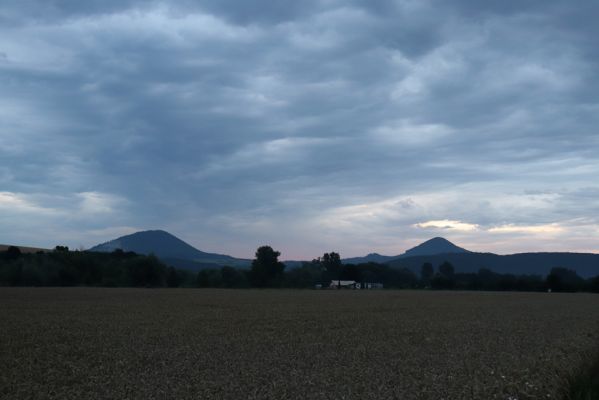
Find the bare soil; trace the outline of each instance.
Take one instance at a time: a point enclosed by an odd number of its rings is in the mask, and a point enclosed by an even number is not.
[[[566,378],[599,343],[599,295],[588,294],[395,291],[333,291],[170,289],[41,288],[0,288],[0,399],[211,399],[558,399]]]

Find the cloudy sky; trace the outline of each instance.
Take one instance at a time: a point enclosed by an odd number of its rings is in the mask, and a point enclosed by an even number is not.
[[[251,258],[258,245],[269,244],[281,251],[284,259],[312,258],[334,249],[346,257],[375,252],[394,255],[426,239],[441,235],[468,249],[504,253],[551,250],[599,252],[599,45],[598,3],[593,0],[572,2],[507,0],[502,2],[401,0],[241,1],[20,0],[0,2],[0,243],[51,247],[60,244],[83,248],[141,229],[165,229],[203,250]]]

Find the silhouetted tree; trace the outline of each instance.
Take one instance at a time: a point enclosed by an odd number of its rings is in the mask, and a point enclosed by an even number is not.
[[[424,286],[429,286],[432,279],[434,275],[434,268],[432,264],[428,262],[425,262],[421,267],[421,279]]]
[[[260,246],[255,253],[255,258],[252,262],[250,273],[250,278],[253,285],[259,287],[276,286],[280,284],[285,265],[277,260],[280,255],[280,252],[274,250],[269,246]]]
[[[454,281],[448,278],[444,275],[440,273],[436,273],[433,278],[431,282],[431,287],[434,289],[452,289],[454,286]]]
[[[517,277],[517,290],[522,291],[540,291],[545,290],[545,286],[542,277],[537,275],[521,275]]]
[[[439,272],[435,274],[431,282],[431,286],[436,289],[450,289],[454,288],[455,284],[455,273],[453,265],[447,261],[444,261],[439,267]]]
[[[449,279],[453,279],[455,274],[455,271],[453,266],[450,262],[446,261],[439,266],[439,273]]]
[[[129,281],[132,286],[143,287],[160,287],[165,285],[166,281],[166,267],[153,255],[145,257],[140,257],[133,259],[127,263],[129,276]]]
[[[323,284],[323,271],[320,263],[314,260],[311,262],[304,262],[301,266],[285,272],[285,285],[289,287],[302,288],[314,287],[315,284],[319,283]]]
[[[577,275],[576,271],[565,268],[557,267],[552,269],[547,277],[547,287],[553,291],[569,291],[567,292],[579,291],[583,289],[585,284],[584,279]]]
[[[222,286],[229,288],[239,288],[248,286],[247,276],[246,272],[229,266],[225,266],[221,268],[220,273],[222,281]]]
[[[180,281],[179,276],[177,270],[173,267],[168,267],[167,270],[166,283],[168,287],[179,287],[180,283]]]
[[[358,265],[350,264],[345,264],[347,265],[342,265],[341,274],[341,279],[346,280],[353,280],[357,282],[363,282],[362,271],[362,270]]]
[[[132,252],[115,251],[111,253],[76,251],[71,252],[62,247],[58,251],[20,254],[17,258],[7,257],[7,253],[18,254],[15,250],[0,252],[0,286],[59,286],[76,285],[99,286],[135,286],[158,287],[171,286],[188,287],[192,286],[207,287],[248,287],[250,283],[259,286],[313,287],[314,283],[328,283],[334,279],[354,280],[360,282],[380,282],[390,288],[403,288],[418,287],[419,281],[411,270],[391,267],[385,264],[371,263],[341,265],[338,253],[329,253],[323,257],[283,274],[284,265],[278,262],[279,253],[266,246],[257,255],[252,272],[228,267],[208,269],[196,273],[167,267],[154,256],[138,255]],[[549,287],[555,291],[599,291],[599,277],[584,279],[577,275],[575,271],[563,268],[554,268],[548,276],[500,274],[484,268],[475,273],[455,273],[451,265],[445,265],[431,278],[431,287],[439,289],[486,290],[513,290],[534,291],[545,290]]]
[[[67,252],[69,251],[69,247],[68,246],[64,246],[56,245],[54,249],[55,252]]]
[[[321,264],[323,268],[326,272],[326,277],[331,280],[335,280],[339,281],[342,277],[342,273],[343,265],[342,265],[339,253],[332,252],[330,253],[325,253],[320,260]]]
[[[222,279],[220,275],[220,271],[212,269],[204,269],[199,271],[197,275],[196,282],[197,287],[203,288],[212,287],[218,287],[222,281]],[[218,275],[218,283],[217,285],[214,278],[217,273]]]
[[[5,252],[5,258],[8,260],[13,260],[18,259],[22,255],[21,251],[18,247],[14,246],[9,246]]]
[[[599,293],[599,276],[597,276],[595,277],[590,279],[590,289],[592,292]]]
[[[152,286],[161,287],[166,285],[166,266],[155,257],[151,256],[136,255],[132,253],[117,254],[111,253],[76,251],[74,252],[66,251],[64,246],[57,251],[36,253],[23,253],[18,259],[8,260],[4,257],[0,257],[0,285],[23,286],[72,286],[76,285],[97,286]],[[178,275],[183,273],[177,270]]]
[[[500,277],[499,281],[499,285],[498,289],[502,291],[509,291],[516,290],[517,286],[517,279],[515,275],[511,274],[502,274]]]
[[[405,288],[412,288],[416,286],[418,281],[416,274],[407,268],[393,269],[383,265],[383,272],[385,277],[382,281],[386,281],[386,287]]]

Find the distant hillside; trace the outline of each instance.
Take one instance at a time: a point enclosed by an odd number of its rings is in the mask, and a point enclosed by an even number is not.
[[[436,237],[423,243],[408,250],[399,257],[403,258],[426,255],[449,254],[462,253],[469,253],[469,251],[455,245],[449,241],[441,237]]]
[[[236,268],[246,268],[246,265],[236,265],[220,263],[195,261],[177,258],[161,257],[160,260],[169,266],[181,269],[192,271],[199,271],[205,269],[219,269],[225,266],[233,266]]]
[[[286,270],[289,270],[301,267],[307,261],[289,260],[284,260],[282,261],[286,268]]]
[[[376,253],[371,253],[366,256],[362,257],[356,257],[343,259],[342,262],[345,264],[356,264],[372,262],[377,263],[384,263],[396,259],[401,256],[387,256]]]
[[[136,253],[145,255],[154,254],[164,262],[175,267],[196,270],[211,267],[225,266],[242,267],[248,267],[252,260],[239,259],[226,255],[204,252],[197,249],[171,234],[162,230],[150,230],[130,234],[90,248],[88,251],[103,252],[111,252],[117,249],[121,249],[125,251],[132,251]]]
[[[20,249],[21,253],[30,253],[45,252],[52,251],[48,249],[23,246],[13,246]],[[14,245],[6,245],[0,244],[0,252],[5,251],[10,247]]]
[[[563,267],[575,270],[581,276],[587,278],[599,275],[599,254],[581,253],[524,253],[508,255],[499,255],[491,253],[483,253],[467,252],[461,253],[434,255],[422,255],[411,257],[404,257],[389,261],[387,264],[394,267],[405,267],[418,274],[423,263],[430,261],[436,268],[445,261],[450,262],[458,272],[476,272],[483,267],[498,273],[547,275],[553,267]]]
[[[393,260],[400,258],[410,257],[424,255],[430,255],[456,253],[468,253],[469,251],[455,245],[446,239],[439,237],[435,237],[420,244],[408,250],[401,255],[391,256],[387,256],[376,253],[371,253],[364,257],[354,257],[341,260],[346,264],[355,264],[372,262],[379,263],[387,263]]]

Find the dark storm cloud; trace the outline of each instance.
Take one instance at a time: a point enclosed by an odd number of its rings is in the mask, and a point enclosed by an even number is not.
[[[175,4],[157,1],[81,2],[31,0],[0,6],[0,213],[23,241],[47,246],[47,236],[36,236],[18,226],[25,219],[56,227],[53,238],[90,245],[113,234],[141,228],[161,227],[172,230],[200,247],[248,256],[258,242],[274,240],[290,256],[311,256],[332,247],[347,252],[374,250],[394,252],[433,233],[452,235],[465,245],[492,246],[494,234],[530,232],[532,249],[543,240],[563,240],[571,226],[597,233],[597,222],[587,215],[598,206],[592,195],[598,168],[597,49],[592,43],[599,32],[591,20],[598,7],[589,1],[574,5],[558,2],[319,1],[297,2],[180,1]],[[592,251],[587,240],[572,245]],[[499,252],[518,248],[506,244]]]

